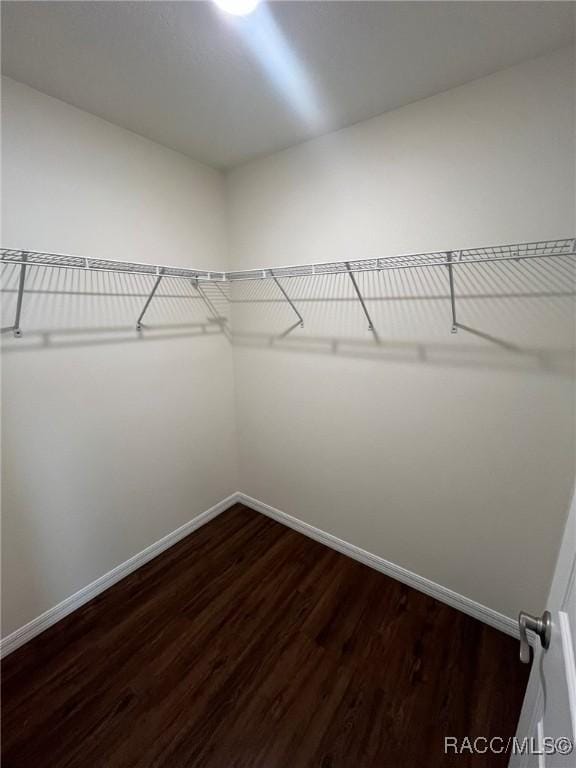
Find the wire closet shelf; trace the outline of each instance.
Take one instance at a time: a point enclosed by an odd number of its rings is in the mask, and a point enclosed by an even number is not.
[[[459,250],[396,255],[362,260],[320,262],[311,264],[233,271],[216,271],[124,261],[118,261],[16,249],[0,248],[0,261],[5,263],[22,264],[29,266],[73,269],[149,275],[154,276],[185,278],[209,281],[230,282],[249,279],[271,279],[275,277],[296,277],[355,272],[422,267],[494,262],[576,255],[576,238],[566,238],[517,244],[500,245]]]
[[[310,277],[347,273],[368,322],[368,329],[378,338],[355,275],[362,272],[376,272],[427,267],[444,267],[448,269],[452,315],[452,332],[457,332],[456,303],[453,269],[461,265],[490,263],[576,256],[576,237],[566,238],[473,248],[388,256],[361,260],[321,262],[311,264],[230,271],[217,271],[84,257],[16,249],[0,249],[0,262],[20,266],[20,274],[15,322],[11,329],[16,336],[21,336],[20,315],[25,287],[26,271],[28,267],[71,269],[129,274],[146,275],[156,279],[136,324],[137,330],[142,330],[142,319],[161,281],[166,278],[188,278],[200,290],[200,283],[230,283],[249,280],[273,280],[298,318],[298,324],[303,327],[304,320],[279,279],[298,277]]]
[[[500,245],[459,250],[397,255],[363,260],[324,262],[313,264],[226,272],[226,279],[230,281],[279,277],[295,277],[356,272],[405,269],[423,267],[456,266],[460,264],[481,263],[489,263],[501,261],[516,261],[534,258],[543,258],[563,256],[572,256],[576,254],[576,239],[568,238],[516,244]]]

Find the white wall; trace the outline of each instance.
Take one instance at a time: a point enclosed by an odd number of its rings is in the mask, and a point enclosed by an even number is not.
[[[448,286],[445,272],[428,270],[361,277],[369,303],[384,344],[375,348],[346,276],[291,280],[288,286],[306,320],[306,330],[295,329],[283,342],[276,337],[295,319],[272,285],[246,282],[234,290],[235,363],[241,487],[244,492],[505,614],[515,616],[520,609],[542,611],[574,479],[573,275],[564,261],[554,265],[504,265],[497,270],[469,267],[457,271],[460,321],[475,330],[451,335]],[[233,269],[348,259],[571,236],[574,232],[574,76],[572,51],[563,50],[236,169],[228,177],[229,227]]]
[[[221,175],[207,166],[7,78],[2,78],[4,146],[3,165],[3,246],[108,258],[217,269],[226,264],[226,233],[222,226],[223,184]]]
[[[208,310],[184,281],[165,281],[146,318],[151,327],[139,338],[134,324],[151,286],[150,278],[29,268],[22,320],[23,338],[6,340],[3,356],[3,552],[2,563],[4,636],[237,490],[234,423],[232,358],[228,341],[207,322]],[[222,175],[181,155],[10,80],[3,79],[3,246],[127,260],[217,268],[226,268]],[[3,326],[13,323],[17,270],[4,268]]]
[[[504,266],[499,272],[462,267],[457,276],[459,318],[478,333],[451,334],[446,275],[433,271],[362,276],[361,283],[384,344],[374,346],[350,286],[343,277],[288,283],[307,322],[282,341],[276,337],[294,321],[291,311],[269,283],[247,283],[235,288],[235,366],[226,339],[207,323],[207,310],[188,285],[165,283],[150,308],[149,327],[139,339],[132,327],[151,283],[145,278],[30,270],[20,340],[6,339],[3,360],[3,599],[5,635],[237,489],[511,616],[520,608],[541,611],[568,503],[574,464],[572,351],[574,340],[572,285],[565,263],[555,268]],[[231,267],[245,267],[348,258],[564,236],[574,233],[573,67],[568,52],[559,52],[237,169],[227,179]],[[227,266],[221,175],[173,152],[9,80],[3,80],[3,246],[214,268]],[[3,326],[13,319],[17,271],[5,270]],[[240,477],[236,476],[234,405],[239,419]]]

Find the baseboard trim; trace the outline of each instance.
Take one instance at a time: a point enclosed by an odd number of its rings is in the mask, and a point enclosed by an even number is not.
[[[4,638],[0,642],[0,658],[3,658],[94,598],[119,581],[228,509],[236,503],[240,503],[335,550],[391,577],[514,637],[518,637],[517,621],[430,580],[343,540],[241,492],[235,492],[223,500],[105,574]]]
[[[273,519],[372,568],[389,576],[475,618],[518,639],[518,623],[511,618],[443,586],[356,546],[243,493],[237,493],[237,500],[244,505]]]
[[[0,658],[3,658],[103,592],[187,536],[213,519],[239,501],[239,495],[237,491],[167,535],[62,601],[39,616],[2,639],[0,643]]]

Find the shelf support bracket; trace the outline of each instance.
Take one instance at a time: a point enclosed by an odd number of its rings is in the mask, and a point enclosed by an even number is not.
[[[230,340],[230,333],[226,324],[227,319],[219,314],[217,309],[211,299],[206,294],[200,285],[200,281],[194,278],[191,282],[193,286],[200,296],[202,301],[208,309],[209,312],[212,317],[214,323],[219,326],[226,337]]]
[[[27,266],[26,262],[28,256],[24,254],[22,257],[22,261],[20,269],[16,309],[14,327],[14,336],[19,338],[23,335],[20,327],[20,321],[24,289]]]
[[[136,325],[136,331],[142,331],[142,321],[145,314],[151,301],[155,294],[161,282],[163,277],[163,273],[159,273],[157,277],[153,287],[146,301],[138,319]]]
[[[372,332],[376,341],[378,344],[380,340],[371,318],[360,290],[353,272],[348,262],[345,262],[345,264],[355,292],[359,300],[368,323],[368,330]]]
[[[304,328],[304,320],[294,303],[290,298],[284,288],[276,277],[271,270],[272,278],[279,289],[288,303],[291,307],[297,317],[298,317],[300,328]]]
[[[451,333],[457,333],[458,327],[456,312],[456,305],[454,283],[453,267],[452,263],[453,257],[453,252],[449,251],[447,254],[447,265],[449,276],[450,293],[451,303],[452,322]]]

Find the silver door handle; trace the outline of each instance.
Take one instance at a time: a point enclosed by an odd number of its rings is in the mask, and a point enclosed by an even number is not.
[[[536,617],[524,612],[520,612],[518,622],[519,622],[520,644],[520,661],[523,663],[530,663],[530,647],[527,632],[529,630],[535,633],[540,639],[541,644],[544,649],[548,648],[550,644],[551,630],[552,625],[551,620],[551,615],[549,611],[545,611],[541,617]]]

